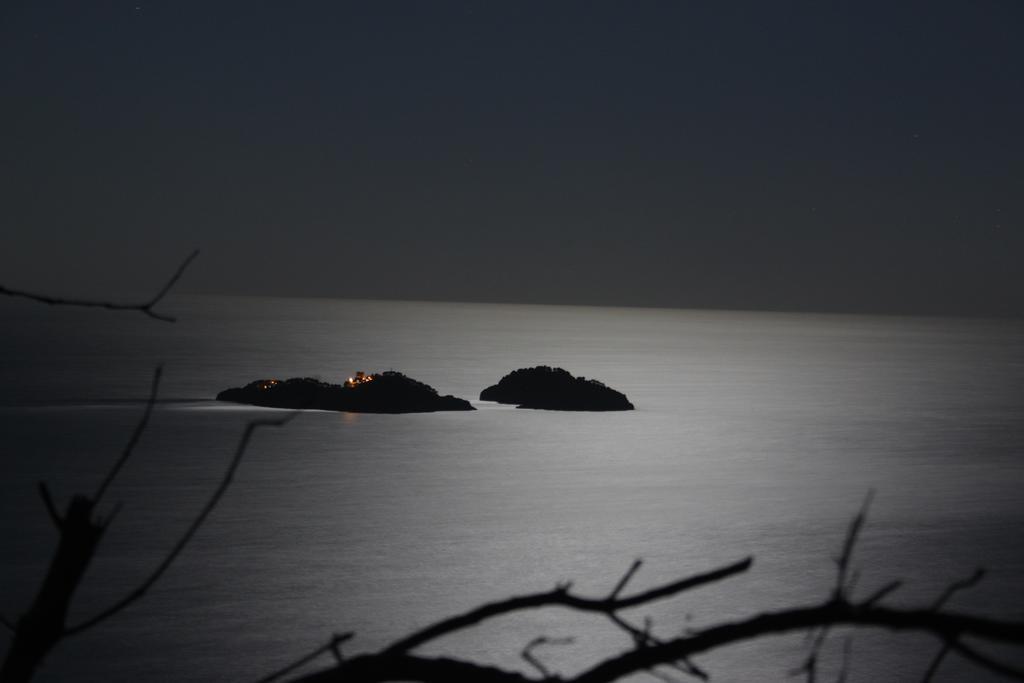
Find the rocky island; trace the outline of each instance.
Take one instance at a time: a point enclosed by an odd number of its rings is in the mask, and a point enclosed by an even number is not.
[[[596,380],[573,376],[566,369],[538,366],[533,368],[518,369],[505,376],[495,385],[489,387],[482,391],[479,399],[508,404],[515,404],[520,408],[578,411],[600,411],[633,410],[634,406],[628,400],[624,394],[613,389]]]
[[[367,375],[361,372],[349,378],[342,385],[330,384],[313,378],[294,378],[285,380],[269,379],[256,380],[244,386],[225,390],[216,395],[218,400],[268,407],[295,409],[313,409],[369,413],[405,413],[468,410],[475,410],[468,401],[450,395],[442,396],[432,387],[395,371]]]

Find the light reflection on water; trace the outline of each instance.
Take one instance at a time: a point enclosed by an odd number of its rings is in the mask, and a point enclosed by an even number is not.
[[[154,362],[167,361],[165,399],[199,399],[261,376],[341,378],[357,370],[398,369],[445,392],[470,399],[513,368],[547,362],[599,379],[629,395],[636,412],[603,414],[526,411],[481,405],[477,412],[394,416],[310,412],[282,429],[261,431],[228,495],[192,546],[152,594],[113,622],[62,647],[40,680],[251,680],[311,648],[336,631],[357,630],[351,651],[376,647],[430,621],[485,601],[573,580],[581,593],[603,594],[638,555],[645,559],[637,589],[755,554],[751,573],[648,610],[663,633],[822,598],[831,587],[834,557],[850,517],[870,487],[879,493],[857,557],[865,594],[896,577],[909,580],[893,603],[929,600],[981,562],[993,570],[984,584],[957,598],[956,606],[1020,618],[1024,612],[1024,551],[1020,547],[1024,380],[1024,329],[1018,322],[753,314],[554,307],[241,299],[187,301],[174,327],[131,318],[12,306],[0,384],[11,388],[0,411],[5,442],[0,527],[4,556],[0,613],[17,614],[34,590],[54,539],[33,487],[44,478],[60,496],[92,489],[132,428],[139,406],[106,401],[144,396]],[[74,609],[80,617],[126,592],[154,566],[215,486],[246,420],[265,411],[196,401],[162,404],[142,445],[112,494],[125,503]],[[577,635],[576,645],[543,651],[546,663],[567,673],[628,643],[623,635],[597,619],[537,611],[497,622],[440,643],[434,648],[521,669],[518,653],[535,635]],[[851,681],[918,679],[936,647],[928,639],[878,637],[858,631]],[[752,643],[698,659],[721,680],[783,680],[805,651],[802,636]],[[985,680],[951,661],[944,680]]]

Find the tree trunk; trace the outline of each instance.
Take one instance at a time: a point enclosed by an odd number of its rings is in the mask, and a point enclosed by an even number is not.
[[[43,584],[30,608],[17,622],[14,636],[0,672],[0,683],[22,683],[30,681],[48,653],[63,637],[69,604],[92,558],[105,528],[92,520],[93,501],[85,496],[74,496],[64,517],[58,520],[60,533],[59,545]]]

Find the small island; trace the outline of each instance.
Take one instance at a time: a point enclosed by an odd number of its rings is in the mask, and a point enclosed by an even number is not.
[[[518,408],[575,411],[601,411],[634,410],[633,406],[624,394],[608,387],[599,381],[582,377],[575,377],[564,369],[545,366],[538,366],[533,368],[518,369],[505,376],[495,385],[489,387],[481,392],[480,399],[507,404],[516,404]]]
[[[340,385],[327,383],[313,378],[271,379],[256,380],[244,386],[221,391],[217,396],[217,400],[269,407],[295,409],[312,409],[367,413],[408,413],[476,410],[468,401],[450,395],[442,396],[432,387],[395,371],[367,375],[360,371]]]

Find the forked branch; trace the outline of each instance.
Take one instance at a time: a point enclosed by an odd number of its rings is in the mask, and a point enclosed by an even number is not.
[[[752,565],[752,558],[747,558],[738,562],[704,573],[693,576],[627,597],[588,598],[571,594],[566,587],[558,587],[551,591],[526,595],[488,604],[462,614],[441,621],[398,641],[384,650],[385,655],[405,652],[437,638],[475,625],[485,620],[518,611],[553,606],[569,608],[577,611],[610,614],[630,607],[634,607],[679,594],[687,590],[719,581],[745,571]]]
[[[299,412],[293,412],[286,417],[274,420],[255,420],[248,423],[236,448],[234,455],[225,472],[220,483],[204,506],[179,540],[164,559],[143,583],[123,598],[106,609],[79,624],[66,628],[63,635],[68,636],[82,632],[113,616],[145,595],[167,570],[188,544],[210,514],[216,507],[232,482],[233,477],[243,458],[253,434],[260,427],[281,427],[293,419]]]
[[[199,255],[199,250],[195,250],[189,254],[162,288],[152,297],[146,301],[138,303],[118,303],[109,301],[58,297],[9,288],[0,284],[0,295],[27,299],[50,305],[56,305],[101,308],[111,310],[131,310],[138,311],[150,317],[167,322],[176,322],[175,317],[159,313],[152,309],[161,301],[180,278],[188,266]]]
[[[710,627],[660,644],[636,648],[608,659],[572,678],[565,679],[551,675],[538,679],[530,679],[517,672],[506,671],[465,661],[422,657],[400,652],[362,655],[345,661],[332,668],[294,679],[292,683],[360,683],[370,681],[431,681],[457,680],[454,675],[469,676],[461,680],[486,680],[504,683],[521,683],[528,681],[554,683],[608,683],[645,670],[729,645],[765,636],[809,629],[843,625],[876,627],[896,631],[915,631],[929,633],[952,643],[953,650],[981,666],[1019,680],[1024,680],[1024,672],[995,660],[962,643],[958,638],[965,636],[1000,643],[1024,646],[1024,622],[1001,621],[959,614],[936,612],[928,609],[902,610],[873,606],[864,606],[830,600],[820,605],[761,614],[742,620]]]
[[[806,673],[808,681],[816,681],[818,654],[831,628],[838,626],[874,627],[891,631],[914,631],[934,635],[943,645],[923,676],[929,682],[947,655],[953,652],[981,667],[1011,678],[1024,681],[1024,671],[966,644],[965,640],[1024,648],[1024,623],[942,611],[942,606],[953,594],[978,582],[984,574],[982,570],[949,586],[932,605],[919,609],[893,609],[880,603],[903,584],[900,580],[887,583],[863,600],[852,601],[852,555],[873,495],[869,494],[848,530],[838,559],[836,585],[822,603],[757,615],[688,632],[673,639],[663,640],[653,637],[649,619],[642,630],[630,624],[617,613],[622,609],[639,606],[745,572],[751,565],[751,558],[623,598],[619,596],[641,565],[637,559],[605,598],[587,598],[571,594],[569,584],[557,586],[554,590],[494,602],[441,621],[400,640],[381,651],[341,661],[334,667],[293,679],[293,683],[363,683],[385,681],[419,681],[476,680],[500,683],[608,683],[644,671],[660,677],[655,667],[670,665],[685,674],[704,679],[709,675],[691,662],[690,657],[741,642],[771,635],[807,630],[814,635],[809,657],[795,673]],[[563,607],[578,611],[603,614],[632,637],[634,648],[597,663],[570,679],[553,674],[531,653],[536,646],[561,642],[542,637],[532,640],[522,655],[542,676],[530,679],[519,672],[501,670],[468,661],[418,656],[410,652],[420,645],[494,617],[540,607]],[[846,638],[837,682],[845,683],[850,667],[851,640]],[[285,669],[290,672],[323,652],[322,648]]]

